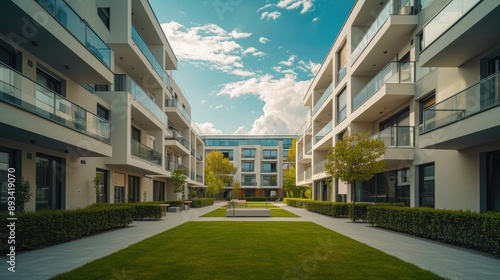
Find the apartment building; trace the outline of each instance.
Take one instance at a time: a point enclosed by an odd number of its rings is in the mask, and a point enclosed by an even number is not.
[[[405,203],[410,206],[425,206],[443,209],[468,209],[474,211],[500,211],[500,107],[499,96],[500,44],[500,1],[478,0],[396,0],[384,1],[358,0],[345,22],[303,100],[309,111],[297,142],[297,184],[311,187],[314,200],[351,201],[351,188],[334,177],[330,187],[324,168],[328,148],[348,133],[369,133],[386,143],[386,170],[369,181],[355,184],[357,201],[370,202],[384,201]]]
[[[30,183],[33,196],[25,209],[35,211],[42,209],[69,209],[82,207],[97,201],[112,203],[174,199],[181,198],[181,194],[173,193],[173,183],[170,179],[173,169],[182,169],[187,177],[184,195],[193,187],[203,187],[203,143],[196,129],[192,127],[190,117],[191,109],[184,95],[172,78],[172,73],[177,67],[177,60],[147,0],[95,0],[83,1],[61,0],[7,0],[0,3],[0,174],[2,207],[6,206],[7,192],[7,174],[12,170],[18,179],[22,177]],[[98,179],[101,192],[97,196],[94,187],[94,178]]]
[[[224,198],[231,197],[231,193],[232,183],[236,180],[240,182],[241,186],[240,198],[247,197],[283,197],[283,170],[287,168],[291,163],[287,162],[288,151],[291,147],[292,141],[297,136],[287,135],[206,135],[202,137],[205,144],[205,156],[214,151],[219,151],[234,164],[237,170],[232,179],[228,181],[228,186],[225,187]]]

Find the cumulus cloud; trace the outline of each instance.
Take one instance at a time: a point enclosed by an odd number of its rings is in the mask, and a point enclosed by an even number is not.
[[[241,81],[225,84],[217,95],[225,95],[234,98],[240,97],[246,95],[257,95],[265,104],[263,108],[263,114],[255,120],[251,129],[247,132],[250,134],[268,134],[291,133],[296,133],[302,124],[307,111],[306,107],[302,103],[303,97],[312,80],[302,81],[298,81],[295,75],[288,74],[283,77],[278,79],[269,74],[257,77],[254,77]]]
[[[296,57],[295,55],[291,55],[287,61],[283,61],[277,62],[282,65],[289,66],[289,67],[292,66]]]
[[[232,71],[232,74],[239,76],[245,76],[243,77],[254,76],[255,74],[256,73],[249,71],[247,71],[239,69],[236,69]]]
[[[279,18],[281,15],[281,13],[277,11],[271,12],[267,12],[267,11],[263,13],[262,12],[261,19],[265,19],[269,20],[271,19],[275,20]]]
[[[289,10],[297,9],[301,7],[302,5],[302,9],[300,13],[302,14],[306,13],[314,8],[314,1],[316,0],[280,0],[276,6],[280,8],[283,8]]]
[[[296,67],[304,72],[310,72],[310,76],[315,76],[319,70],[321,66],[321,64],[310,61],[306,62],[302,60],[299,61],[299,65],[300,66]]]
[[[203,122],[205,123],[196,123],[197,126],[203,134],[209,135],[212,134],[223,134],[223,132],[221,130],[217,129],[213,123],[207,122]]]
[[[317,17],[316,17],[312,19],[312,22],[316,22],[320,19]]]
[[[252,55],[256,57],[262,57],[266,55],[264,52],[260,51],[253,53]]]
[[[257,11],[258,12],[259,12],[265,9],[275,6],[275,4],[268,4],[264,5],[265,6],[259,8]]]
[[[245,135],[249,134],[249,132],[246,126],[240,126],[233,134],[241,135]]]
[[[258,50],[257,49],[253,47],[250,47],[246,49],[241,53],[244,54],[254,53]]]
[[[260,36],[259,41],[261,44],[267,44],[265,43],[269,42],[271,41],[267,38],[265,37],[261,37]]]
[[[241,68],[244,66],[241,60],[241,54],[243,47],[235,41],[238,39],[250,37],[252,33],[246,33],[235,30],[229,32],[215,24],[209,24],[191,27],[187,27],[175,21],[172,21],[161,25],[176,55],[180,60],[184,60],[201,67],[207,67],[230,73],[236,68]]]

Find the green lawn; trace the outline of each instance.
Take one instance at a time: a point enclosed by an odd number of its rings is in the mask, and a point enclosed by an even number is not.
[[[371,279],[442,279],[435,275],[363,244],[310,222],[189,222],[154,236],[120,251],[90,263],[70,272],[58,276],[52,279],[215,279]]]
[[[270,213],[271,217],[300,217],[300,216],[275,206],[271,207],[269,207],[270,209]],[[226,217],[226,213],[227,207],[225,206],[220,208],[219,208],[201,216],[199,217]],[[248,207],[251,208],[265,208],[265,206],[263,207]],[[236,207],[239,208],[245,208],[243,207]]]

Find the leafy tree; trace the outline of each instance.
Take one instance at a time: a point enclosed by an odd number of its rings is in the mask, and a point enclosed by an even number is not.
[[[231,161],[223,156],[222,152],[218,151],[211,151],[205,158],[205,183],[207,186],[207,192],[214,196],[219,195],[222,193],[224,186],[226,186],[226,180],[225,178],[229,175],[233,175],[236,173],[236,169]]]
[[[295,166],[296,158],[296,138],[293,138],[291,146],[289,150],[288,149],[287,161],[293,166]]]
[[[16,201],[16,203],[19,207],[19,209],[24,209],[25,204],[29,202],[30,201],[33,194],[31,191],[30,182],[26,180],[22,177],[20,177],[16,189],[15,197]]]
[[[351,133],[353,134],[344,136],[343,140],[335,142],[335,146],[330,146],[327,156],[327,162],[325,165],[326,172],[334,177],[350,184],[351,188],[353,205],[352,210],[352,218],[355,223],[355,213],[354,211],[356,198],[355,185],[355,181],[369,181],[374,175],[383,171],[385,167],[385,160],[378,160],[385,152],[385,146],[384,142],[378,139],[370,139],[370,133],[363,134],[355,133]]]
[[[237,180],[236,179],[233,183],[232,188],[232,198],[234,199],[238,199],[239,197],[240,192],[241,188],[241,185],[239,181]]]
[[[291,147],[288,151],[287,160],[290,164],[288,168],[283,171],[284,184],[283,186],[287,196],[290,197],[296,197],[298,198],[305,197],[305,193],[308,187],[298,186],[296,184],[296,169],[295,165],[296,157],[296,137],[292,141]]]
[[[186,180],[186,177],[181,169],[177,169],[172,172],[172,176],[171,177],[173,181],[174,189],[172,190],[176,193],[179,193],[183,191],[182,188]]]

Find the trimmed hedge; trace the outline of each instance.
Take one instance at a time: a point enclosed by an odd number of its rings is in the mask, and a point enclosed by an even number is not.
[[[500,257],[500,213],[478,213],[469,211],[451,210],[444,210],[428,208],[414,208],[383,206],[372,207],[372,206],[368,208],[367,220],[371,224],[383,228],[449,243],[463,246],[487,252],[496,256]]]
[[[247,197],[241,198],[249,201],[261,202],[270,201],[275,201],[279,198],[276,196],[272,196],[274,197]]]
[[[212,198],[195,198],[193,199],[192,200],[191,207],[195,208],[199,208],[209,206],[214,204],[215,200]]]
[[[94,234],[100,232],[119,227],[125,227],[133,221],[134,211],[133,207],[122,205],[118,205],[113,207],[94,206],[81,209],[71,210],[44,210],[36,212],[16,212],[17,217],[15,230],[16,236],[16,250],[30,250],[58,244]],[[0,239],[2,239],[0,250],[3,254],[7,248],[7,243],[5,239],[9,236],[9,229],[5,226],[0,228]],[[2,212],[0,218],[5,221],[8,213]]]
[[[156,204],[144,203],[131,203],[127,205],[133,206],[134,210],[134,219],[138,220],[151,219],[161,219],[163,214],[162,211],[162,207]]]
[[[298,198],[284,198],[283,201],[286,205],[293,207],[303,208],[305,207],[305,203],[313,200],[308,199]]]

